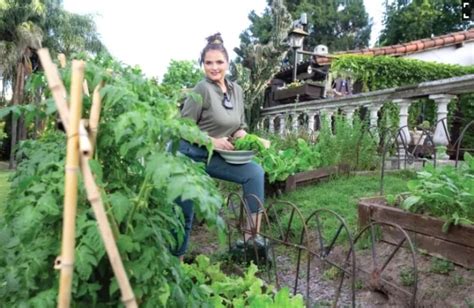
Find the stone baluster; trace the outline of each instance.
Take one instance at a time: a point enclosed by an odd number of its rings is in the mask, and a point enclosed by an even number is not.
[[[410,143],[411,139],[410,133],[408,127],[408,110],[413,100],[407,99],[397,99],[392,102],[398,105],[400,109],[399,114],[399,135],[398,133],[397,138],[399,153],[399,159],[405,159],[407,153],[404,147],[404,145],[408,147],[409,143]]]
[[[370,129],[372,134],[376,140],[379,140],[380,136],[379,137],[377,126],[378,128],[378,112],[381,108],[382,107],[382,103],[374,103],[368,106],[368,107],[370,114],[369,118],[370,120]]]
[[[275,132],[274,128],[274,124],[275,116],[269,116],[269,133],[272,134]]]
[[[352,127],[353,121],[353,117],[355,110],[359,107],[353,106],[348,106],[343,108],[343,111],[345,115],[347,121]]]
[[[436,149],[437,158],[442,159],[450,159],[446,152],[449,141],[449,133],[446,119],[448,112],[447,107],[451,100],[456,96],[453,95],[441,94],[439,95],[431,95],[428,97],[436,102],[437,108],[437,122],[434,134],[433,139]]]
[[[321,114],[322,118],[324,118],[332,132],[332,117],[336,109],[332,108],[322,109]]]
[[[280,124],[279,131],[280,136],[284,136],[285,134],[286,127],[285,120],[285,114],[280,114],[279,117]]]
[[[308,117],[308,133],[311,134],[315,131],[315,117],[316,113],[314,112],[309,112],[307,113]]]
[[[292,130],[295,134],[298,130],[298,125],[299,127],[298,118],[298,114],[296,113],[291,113],[292,125]]]

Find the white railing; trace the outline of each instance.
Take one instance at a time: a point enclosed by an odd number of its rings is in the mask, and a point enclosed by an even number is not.
[[[437,106],[437,123],[434,133],[433,141],[437,147],[444,147],[448,145],[449,132],[445,131],[446,126],[439,120],[446,119],[448,104],[460,94],[467,93],[474,93],[474,75],[467,75],[463,76],[426,82],[411,86],[406,86],[334,98],[315,100],[299,103],[281,105],[262,109],[258,127],[273,133],[285,134],[290,131],[299,131],[300,122],[305,123],[303,129],[307,129],[310,134],[318,129],[316,123],[320,123],[323,114],[329,119],[339,110],[349,119],[353,118],[354,112],[361,107],[365,107],[369,110],[370,127],[376,127],[378,122],[378,112],[383,105],[390,102],[396,103],[399,107],[399,127],[404,130],[404,135],[408,139],[403,142],[409,143],[411,141],[407,125],[409,106],[418,99],[427,97],[435,102]],[[302,117],[306,118],[305,122],[298,120]],[[276,127],[280,128],[278,132],[274,132]]]

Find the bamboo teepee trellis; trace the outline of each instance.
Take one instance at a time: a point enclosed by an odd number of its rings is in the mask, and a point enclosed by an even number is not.
[[[79,147],[80,166],[88,199],[92,206],[99,228],[99,230],[120,289],[122,296],[122,301],[127,308],[138,307],[124,267],[104,208],[99,189],[96,184],[93,175],[89,166],[89,160],[93,152],[96,138],[98,124],[100,116],[100,98],[99,91],[102,83],[94,90],[93,102],[89,124],[92,133],[88,136],[83,121],[78,122],[78,117],[80,120],[81,111],[77,112],[77,107],[73,108],[73,104],[74,100],[72,96],[75,92],[71,91],[71,114],[66,102],[66,91],[63,84],[60,79],[57,69],[51,58],[47,49],[40,49],[38,52],[45,74],[59,113],[63,125],[68,135],[68,151],[69,149],[69,139],[74,141],[75,151]],[[61,269],[61,276],[65,273],[70,272],[70,280],[65,279],[64,286],[61,278],[60,293],[58,299],[58,307],[69,307],[70,299],[70,281],[72,281],[74,245],[74,239],[70,240],[70,230],[68,239],[64,236],[64,241],[68,241],[68,248],[72,247],[72,258],[63,250],[56,267]],[[64,228],[71,229],[74,237],[75,219],[69,219],[66,226]],[[80,95],[82,101],[83,82],[78,78]],[[75,215],[75,203],[73,210],[68,211],[68,215]],[[62,59],[61,63],[65,63],[65,59]],[[77,184],[76,186],[76,197],[77,195]],[[73,145],[71,141],[71,150]],[[66,225],[66,219],[63,223]]]

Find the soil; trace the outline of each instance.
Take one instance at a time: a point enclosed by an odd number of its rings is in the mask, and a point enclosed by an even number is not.
[[[363,274],[363,270],[370,270],[373,266],[371,249],[358,250],[356,255],[357,273],[355,283],[356,307],[408,307],[413,293],[413,277],[411,269],[413,265],[411,252],[407,249],[401,248],[389,263],[381,275],[384,282],[377,286],[370,287],[368,276]],[[416,262],[418,277],[416,297],[416,305],[420,307],[474,307],[474,270],[469,270],[451,263],[442,265],[435,269],[436,261],[431,257],[418,252],[416,256]],[[298,285],[296,291],[304,296],[309,307],[329,306],[333,303],[340,278],[339,272],[333,267],[313,256],[310,263],[309,280],[309,287],[307,283],[307,258],[303,255],[300,265]],[[262,273],[261,277],[269,283],[282,287],[287,286],[292,291],[294,291],[298,256],[295,249],[273,244],[272,247],[275,253],[275,259],[269,273]],[[195,223],[192,230],[190,248],[186,260],[190,263],[197,254],[205,254],[216,260],[223,260],[228,247],[220,247],[215,231],[209,231],[204,224]],[[339,307],[351,307],[351,295],[350,280],[346,274],[337,305]],[[383,264],[393,250],[394,246],[379,242],[375,247],[378,264]],[[348,250],[338,246],[329,254],[328,259],[338,265],[342,265]],[[243,272],[237,269],[233,272],[237,274]],[[235,263],[231,267],[238,268]],[[309,297],[305,296],[308,290]],[[438,272],[446,270],[443,274]]]

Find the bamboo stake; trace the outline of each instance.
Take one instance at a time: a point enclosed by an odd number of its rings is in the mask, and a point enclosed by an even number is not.
[[[81,169],[89,201],[90,201],[99,226],[100,233],[115,275],[122,294],[122,301],[127,308],[133,308],[138,307],[119,253],[115,242],[113,238],[109,222],[106,215],[100,195],[99,190],[96,185],[88,163],[89,159],[87,155],[81,155]],[[56,67],[52,62],[49,53],[47,49],[42,49],[38,52],[43,67],[58,110],[66,131],[69,130],[68,114],[69,110],[66,101],[65,91]],[[86,142],[83,138],[81,141]]]
[[[66,90],[59,76],[59,73],[55,64],[52,61],[48,49],[43,48],[38,50],[38,54],[48,82],[49,87],[52,93],[53,98],[56,104],[61,121],[66,131],[68,130],[69,126],[69,114],[68,105],[66,100],[67,96]],[[83,149],[89,149],[93,148],[89,145],[85,145],[90,141],[83,140],[82,145]],[[61,65],[65,65],[66,61],[64,56],[60,57]],[[86,131],[83,123],[80,123],[80,131]]]
[[[81,120],[79,128],[79,146],[81,154],[88,157],[92,157],[92,145],[89,139],[89,136],[87,131],[85,127],[86,126],[85,124],[86,120]]]
[[[66,63],[66,58],[65,54],[61,53],[59,54],[58,55],[58,59],[60,63],[62,69],[63,68],[65,67],[67,62]]]
[[[104,85],[104,81],[101,81],[95,88],[93,94],[92,106],[91,107],[89,122],[90,140],[92,148],[91,151],[91,155],[92,157],[96,144],[97,134],[101,108],[101,102],[100,91]]]
[[[87,80],[84,80],[83,82],[83,86],[84,96],[85,94],[88,98],[90,95],[89,90],[87,82]]]
[[[77,203],[79,158],[79,140],[78,136],[82,105],[82,81],[84,77],[84,61],[73,61],[71,88],[71,102],[70,125],[68,132],[65,178],[65,184],[63,230],[62,247],[61,251],[60,266],[61,271],[60,276],[60,282],[58,300],[58,307],[65,308],[70,306],[74,259],[75,241],[75,223]]]

